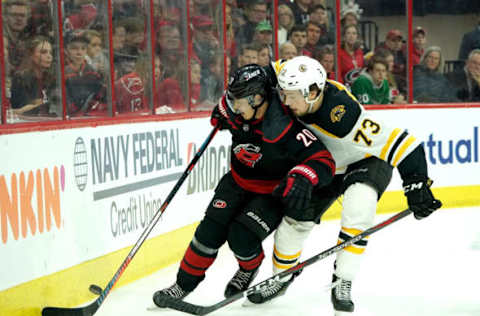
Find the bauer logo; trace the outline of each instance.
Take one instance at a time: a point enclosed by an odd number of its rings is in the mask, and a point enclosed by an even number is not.
[[[458,163],[462,164],[475,163],[479,163],[479,138],[478,127],[473,127],[471,134],[465,134],[463,138],[452,140],[454,139],[440,139],[433,133],[429,135],[428,140],[424,144],[425,150],[431,164],[449,164]]]
[[[65,169],[62,164],[59,168],[56,166],[50,169],[23,171],[18,173],[13,173],[9,176],[4,175],[0,175],[0,226],[2,241],[5,245],[12,236],[15,241],[19,239],[20,235],[25,239],[30,235],[32,236],[46,232],[51,231],[54,224],[59,230],[62,224],[61,207],[61,198],[62,194],[65,190]]]
[[[226,208],[227,204],[226,202],[222,200],[217,199],[213,201],[213,207],[222,209]]]

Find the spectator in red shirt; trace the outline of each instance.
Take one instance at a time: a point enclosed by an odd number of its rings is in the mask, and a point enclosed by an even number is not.
[[[364,56],[358,36],[359,36],[359,32],[357,26],[353,25],[346,25],[342,30],[342,40],[341,47],[339,51],[339,64],[340,76],[343,81],[346,78],[348,73],[355,70],[358,70],[364,67]]]
[[[148,72],[150,67],[148,58],[142,56],[137,59],[137,56],[125,55],[120,55],[117,53],[116,57],[118,65],[123,65],[125,74],[115,82],[115,92],[116,110],[120,113],[132,113],[134,112],[148,114],[148,103],[145,97],[146,85],[149,77]]]
[[[426,43],[426,33],[424,29],[419,26],[414,29],[412,40],[413,44],[413,52],[412,61],[414,66],[419,64],[422,56],[423,56],[424,52],[424,48]]]

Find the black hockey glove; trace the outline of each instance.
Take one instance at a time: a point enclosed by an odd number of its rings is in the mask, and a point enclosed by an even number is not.
[[[302,210],[308,207],[312,194],[313,188],[318,182],[318,177],[312,169],[306,166],[295,166],[287,175],[287,177],[273,190],[273,195],[282,199],[283,202],[288,209],[298,210]]]
[[[432,181],[425,176],[421,175],[414,175],[404,180],[403,185],[404,193],[407,198],[408,205],[410,209],[414,214],[415,218],[419,220],[424,218],[428,216],[433,212],[442,206],[441,201],[435,199],[430,188]]]
[[[220,130],[224,130],[229,128],[229,126],[228,117],[226,113],[222,114],[219,108],[220,105],[216,105],[213,110],[211,115],[210,122],[212,126],[218,126]]]

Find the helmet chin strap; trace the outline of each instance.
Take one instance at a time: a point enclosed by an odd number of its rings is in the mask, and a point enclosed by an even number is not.
[[[254,97],[250,96],[249,95],[248,100],[249,104],[254,111],[252,118],[248,120],[244,120],[247,122],[250,122],[256,119],[256,115],[258,110],[265,102],[266,98],[264,96],[262,101],[259,105],[255,106],[254,103]]]
[[[308,95],[304,98],[306,103],[308,104],[307,114],[308,113],[312,113],[313,111],[314,104],[318,101],[321,95],[321,91],[319,91],[316,98],[314,100],[310,100],[308,99]]]

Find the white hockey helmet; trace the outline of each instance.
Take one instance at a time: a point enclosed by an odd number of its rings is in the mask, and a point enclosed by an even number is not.
[[[300,90],[309,106],[308,112],[311,112],[314,103],[317,101],[321,94],[319,93],[317,98],[314,100],[307,100],[310,92],[310,88],[314,83],[322,93],[324,90],[327,78],[325,69],[318,61],[307,56],[297,56],[283,63],[282,64],[277,75],[278,84],[282,90]]]

